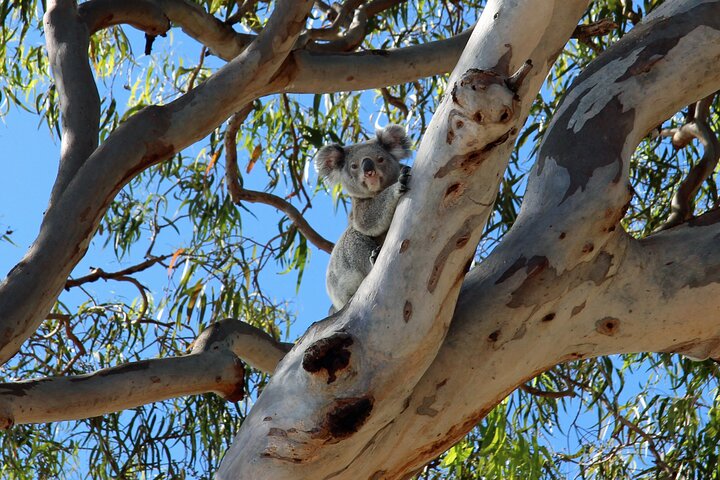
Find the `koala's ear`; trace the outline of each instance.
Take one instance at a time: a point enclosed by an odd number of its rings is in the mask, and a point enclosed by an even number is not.
[[[410,140],[408,137],[404,128],[398,125],[391,124],[376,132],[378,142],[398,160],[409,157],[410,155]]]
[[[339,174],[345,163],[345,150],[339,145],[333,144],[325,146],[319,150],[314,160],[316,169],[321,179],[327,179],[330,184],[337,184],[341,176]]]

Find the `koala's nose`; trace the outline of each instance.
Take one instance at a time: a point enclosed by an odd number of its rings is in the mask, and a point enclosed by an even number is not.
[[[365,175],[371,174],[375,171],[375,167],[374,162],[369,158],[367,157],[362,160],[362,168]]]

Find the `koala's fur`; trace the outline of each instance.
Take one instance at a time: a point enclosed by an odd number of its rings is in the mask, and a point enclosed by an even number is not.
[[[399,199],[408,189],[409,167],[402,165],[400,160],[410,155],[409,146],[410,142],[404,129],[397,125],[390,125],[376,132],[376,138],[369,141],[344,147],[335,144],[322,147],[315,159],[315,165],[320,177],[326,179],[330,185],[340,184],[351,199],[352,206],[348,226],[333,249],[326,275],[326,287],[335,309],[339,310],[349,301],[371,269],[378,251],[388,230]]]

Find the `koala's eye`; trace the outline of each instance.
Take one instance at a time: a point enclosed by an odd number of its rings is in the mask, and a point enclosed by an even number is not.
[[[382,157],[378,157],[377,161],[379,162],[377,163],[383,163],[385,159]]]
[[[358,165],[356,164],[351,164],[351,168],[353,169],[357,169],[358,167]]]

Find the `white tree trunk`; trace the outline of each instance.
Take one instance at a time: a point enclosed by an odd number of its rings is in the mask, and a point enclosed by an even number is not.
[[[293,349],[229,319],[199,338],[192,355],[115,367],[89,376],[0,385],[0,426],[90,415],[177,395],[211,390],[234,399],[243,374],[236,357],[275,374],[244,423],[219,472],[221,478],[284,479],[350,478],[393,479],[407,477],[458,440],[519,384],[560,362],[605,354],[646,351],[679,352],[699,358],[720,357],[720,254],[716,246],[720,231],[720,214],[715,212],[642,240],[631,239],[619,225],[631,196],[628,180],[629,158],[643,135],[679,108],[720,89],[720,0],[669,1],[584,70],[561,104],[541,146],[518,220],[489,257],[465,276],[498,189],[515,138],[548,71],[587,6],[586,0],[490,0],[472,35],[389,52],[386,56],[314,54],[294,49],[312,2],[282,1],[259,36],[236,34],[186,0],[134,0],[120,7],[114,2],[90,1],[79,7],[67,0],[49,0],[46,21],[49,53],[63,109],[64,131],[60,172],[37,242],[0,286],[0,360],[7,360],[38,326],[83,253],[113,195],[138,172],[170,157],[253,99],[274,92],[320,92],[382,86],[444,71],[468,42],[420,147],[409,192],[401,201],[377,265],[345,310],[313,326]],[[113,22],[140,24],[150,32],[165,32],[169,18],[231,62],[204,83],[168,106],[149,108],[131,118],[96,149],[99,117],[96,95],[87,68],[87,34]],[[124,384],[122,399],[114,394]]]
[[[713,224],[719,215],[639,241],[629,238],[619,224],[629,200],[628,159],[643,135],[679,108],[720,88],[720,2],[669,2],[583,72],[554,117],[531,176],[519,219],[490,257],[468,275],[449,333],[435,354],[454,304],[455,289],[467,255],[457,238],[474,245],[497,186],[495,175],[503,171],[511,141],[500,145],[478,164],[447,182],[446,169],[464,165],[446,142],[452,98],[445,98],[421,144],[409,199],[401,203],[379,263],[346,310],[313,328],[286,357],[246,421],[222,465],[219,478],[403,478],[451,446],[517,386],[559,362],[605,354],[641,351],[678,351],[702,358],[720,354],[720,325],[717,321],[720,255],[713,246],[720,227]],[[471,67],[493,68],[507,52],[506,74],[528,58],[536,65],[520,92],[522,111],[536,92],[550,62],[582,11],[582,3],[558,2],[558,12],[547,2],[490,2],[450,83]],[[328,366],[342,358],[336,381],[303,370],[303,359],[320,350]],[[340,417],[351,424],[337,436],[329,427]],[[468,138],[482,138],[481,147],[492,140],[475,131]],[[517,111],[512,122],[524,119]]]

